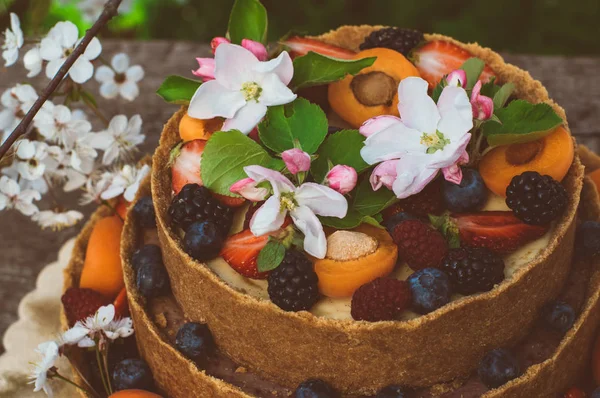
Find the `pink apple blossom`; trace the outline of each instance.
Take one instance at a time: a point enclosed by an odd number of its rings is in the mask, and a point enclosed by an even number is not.
[[[376,191],[383,186],[391,190],[393,188],[393,184],[396,179],[397,175],[396,167],[398,160],[396,159],[385,161],[377,165],[373,171],[370,177],[370,182],[373,190]]]
[[[453,183],[459,185],[462,181],[462,177],[463,177],[461,165],[469,163],[469,154],[465,150],[459,159],[456,164],[450,166],[442,169],[442,172],[446,180]]]
[[[480,93],[482,86],[482,81],[478,81],[473,88],[470,101],[471,101],[473,116],[475,119],[482,120],[486,120],[492,117],[494,109],[494,106],[492,98],[485,96],[481,95]]]
[[[448,86],[461,87],[466,87],[467,83],[467,78],[466,73],[463,69],[458,69],[453,71],[446,77],[446,81]]]
[[[214,58],[196,58],[199,64],[199,68],[191,72],[196,76],[200,77],[205,82],[210,80],[214,80],[215,62]]]
[[[244,178],[231,185],[230,192],[238,194],[247,199],[254,202],[257,202],[265,200],[269,192],[267,188],[261,187],[257,187],[257,183],[251,178]]]
[[[283,160],[288,170],[294,175],[300,172],[307,172],[310,168],[311,162],[311,158],[309,154],[297,148],[293,148],[285,151],[281,154]]]
[[[356,185],[358,176],[356,170],[352,167],[345,165],[336,165],[330,170],[326,176],[326,183],[329,187],[342,194],[345,194],[353,190]]]

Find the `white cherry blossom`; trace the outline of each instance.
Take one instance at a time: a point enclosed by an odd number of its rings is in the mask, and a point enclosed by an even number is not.
[[[191,117],[199,119],[210,119],[216,117],[222,117],[226,119],[223,126],[224,131],[236,129],[247,135],[257,125],[267,112],[267,107],[286,104],[296,100],[296,95],[287,86],[292,79],[294,70],[290,55],[284,50],[276,59],[264,62],[259,61],[253,53],[244,47],[227,43],[221,43],[215,51],[215,68],[214,75],[215,79],[204,82],[198,89],[191,100],[188,113]]]
[[[76,141],[82,136],[90,133],[92,126],[88,120],[75,119],[71,110],[67,107],[63,105],[55,105],[48,101],[45,106],[40,111],[35,119],[34,123],[41,135],[49,141],[58,143],[69,149],[72,148]]]
[[[47,36],[40,42],[40,54],[42,59],[49,62],[46,66],[46,77],[53,78],[67,58],[74,50],[80,40],[78,29],[75,24],[69,21],[63,21],[57,23],[49,32]],[[68,72],[68,76],[76,83],[82,84],[89,80],[93,75],[94,71],[94,67],[91,61],[95,59],[100,55],[102,48],[98,39],[94,37],[89,44],[84,52],[75,62]]]
[[[82,0],[78,2],[77,6],[82,13],[83,19],[89,22],[94,22],[98,19],[102,12],[107,1],[108,0]],[[131,9],[132,4],[134,0],[123,0],[121,4],[118,9],[119,13],[128,13]]]
[[[38,192],[30,189],[22,190],[18,183],[14,180],[6,176],[2,176],[0,179],[0,211],[13,208],[19,211],[26,216],[31,216],[39,211],[37,206],[33,204],[34,200],[39,201],[42,195]]]
[[[107,129],[102,132],[94,134],[92,142],[93,147],[104,151],[103,160],[103,164],[107,165],[111,164],[120,158],[131,153],[139,144],[143,143],[145,139],[145,135],[141,134],[142,122],[140,115],[135,115],[128,121],[126,115],[117,115],[111,120]]]
[[[28,71],[27,77],[31,78],[37,76],[41,71],[43,67],[43,60],[40,53],[40,47],[41,46],[37,45],[32,48],[26,52],[23,58],[23,62],[25,67]]]
[[[34,392],[44,391],[49,398],[53,397],[53,390],[49,383],[49,380],[47,376],[49,371],[55,366],[55,363],[59,356],[59,345],[54,341],[48,341],[38,345],[34,351],[42,355],[42,358],[37,362],[33,364],[33,368],[29,377],[30,381],[30,384],[34,384]]]
[[[38,96],[34,88],[28,84],[17,84],[17,85],[5,91],[0,98],[0,102],[4,108],[0,113],[0,131],[4,131],[2,142],[15,129],[36,100],[37,100]]]
[[[92,203],[102,203],[101,195],[110,187],[115,176],[112,172],[105,172],[99,175],[95,174],[89,176],[85,183],[84,192],[82,196],[79,201],[80,205],[86,205]]]
[[[59,211],[45,210],[33,215],[32,220],[38,223],[42,229],[50,228],[53,230],[61,230],[64,228],[70,227],[76,224],[83,219],[83,215],[81,212],[73,210],[65,211]]]
[[[23,33],[20,26],[20,21],[17,15],[11,12],[10,15],[11,27],[6,29],[4,42],[2,46],[2,56],[5,61],[5,66],[7,67],[13,65],[17,61],[19,50],[24,45],[24,40]]]
[[[64,344],[71,345],[77,345],[80,347],[94,347],[96,339],[101,340],[106,337],[111,340],[115,340],[118,338],[124,338],[133,334],[133,324],[130,318],[114,319],[115,315],[115,309],[113,304],[100,307],[94,315],[89,317],[85,320],[77,321],[74,326],[63,334],[61,340]]]
[[[111,199],[119,196],[122,194],[125,199],[130,202],[133,201],[141,183],[146,176],[150,173],[150,166],[144,164],[140,169],[130,165],[125,165],[118,174],[114,176],[109,187],[101,194],[101,198],[105,200]]]
[[[17,144],[16,152],[17,168],[22,178],[32,181],[39,179],[43,176],[46,168],[44,161],[48,154],[48,146],[46,143],[38,141],[31,141],[27,139],[22,139]]]
[[[256,165],[244,167],[244,172],[256,183],[267,181],[271,186],[273,194],[265,202],[254,214],[250,222],[250,229],[255,236],[263,235],[277,230],[283,225],[288,212],[296,226],[304,235],[304,250],[309,254],[318,258],[324,258],[327,250],[327,240],[321,222],[316,215],[342,218],[346,216],[348,205],[346,198],[338,192],[326,186],[310,182],[295,187],[289,179],[279,172],[261,166]]]
[[[111,67],[104,65],[100,66],[96,71],[95,77],[97,81],[101,83],[100,89],[100,93],[104,98],[111,99],[120,96],[129,101],[133,101],[139,94],[139,88],[137,83],[143,79],[144,75],[144,69],[139,65],[130,66],[130,60],[127,54],[123,53],[119,53],[112,58]]]

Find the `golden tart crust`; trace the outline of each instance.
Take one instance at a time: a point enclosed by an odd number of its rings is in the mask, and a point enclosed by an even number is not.
[[[175,298],[189,319],[207,321],[219,346],[235,361],[264,377],[290,388],[307,378],[319,376],[345,393],[369,394],[388,384],[426,386],[468,375],[488,349],[513,343],[525,335],[542,305],[557,295],[569,272],[574,238],[574,222],[583,180],[583,168],[577,156],[564,182],[570,198],[568,208],[555,227],[549,244],[536,260],[518,270],[515,274],[490,292],[457,300],[432,313],[410,321],[369,323],[318,318],[307,312],[292,313],[283,311],[270,302],[251,297],[228,286],[205,265],[194,261],[179,246],[178,239],[170,228],[167,213],[171,195],[169,152],[179,141],[178,124],[186,109],[181,108],[166,124],[153,159],[152,192],[157,214],[158,233]],[[525,71],[505,63],[497,53],[474,44],[463,44],[441,35],[427,35],[426,39],[442,39],[452,41],[466,48],[491,66],[502,80],[516,83],[516,96],[535,102],[548,102],[565,120],[565,111],[548,98],[547,91]],[[355,50],[366,35],[376,28],[368,26],[347,26],[320,36],[321,40]]]

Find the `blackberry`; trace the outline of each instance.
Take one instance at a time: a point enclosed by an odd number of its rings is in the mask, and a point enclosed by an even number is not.
[[[181,228],[185,231],[192,223],[203,221],[211,221],[216,224],[223,235],[227,235],[231,227],[234,212],[233,208],[228,207],[212,196],[210,190],[206,187],[195,184],[187,184],[173,199],[168,211],[172,224]]]
[[[445,271],[449,276],[453,284],[454,291],[465,295],[488,291],[504,279],[504,271],[505,265],[503,259],[485,248],[461,248],[459,249],[451,249],[442,262],[441,269]]]
[[[564,210],[568,202],[568,196],[566,191],[560,183],[548,175],[542,176],[538,173],[533,171],[527,171],[513,178],[506,191],[506,203],[508,207],[512,209],[516,217],[528,224],[537,225],[544,225],[549,223],[558,217]]]
[[[410,53],[411,50],[421,43],[424,39],[424,34],[416,30],[404,28],[390,27],[372,32],[364,41],[360,46],[360,50],[364,50],[372,48],[382,47],[391,49],[399,52],[406,56]]]
[[[132,212],[135,216],[137,221],[142,228],[156,228],[156,219],[154,206],[151,196],[146,196],[139,199],[134,206]]]
[[[288,250],[281,264],[274,270],[270,274],[268,278],[268,291],[271,301],[285,311],[295,311],[308,310],[315,304],[319,297],[318,284],[318,278],[313,269],[313,265],[309,259],[301,252],[294,250]]]

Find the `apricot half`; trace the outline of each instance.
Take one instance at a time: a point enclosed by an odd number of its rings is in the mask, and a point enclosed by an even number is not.
[[[410,76],[420,76],[416,67],[399,52],[385,48],[375,48],[358,52],[353,59],[360,59],[370,57],[378,57],[373,65],[364,69],[356,76],[348,75],[343,80],[330,84],[328,88],[328,100],[333,110],[347,122],[357,129],[362,123],[373,117],[383,115],[393,115],[398,116],[398,97],[397,90],[399,82],[403,79]]]
[[[163,398],[160,395],[150,392],[142,390],[136,390],[122,390],[113,394],[108,398]]]
[[[123,274],[121,266],[120,251],[121,232],[123,227],[123,222],[116,214],[99,220],[96,223],[89,239],[83,268],[80,283],[80,288],[88,288],[102,294],[106,297],[112,300],[120,293],[124,286]]]
[[[186,113],[182,118],[179,125],[179,131],[180,137],[184,142],[196,140],[197,139],[208,140],[213,133],[221,129],[223,122],[223,118],[216,118],[204,120],[193,118]]]
[[[562,126],[540,140],[526,143],[507,145],[494,148],[483,157],[479,165],[479,171],[487,187],[495,194],[504,197],[506,196],[506,190],[513,177],[521,174],[526,171],[535,171],[543,175],[549,175],[559,182],[566,176],[574,158],[574,144],[568,131]]]
[[[337,231],[328,237],[328,247],[327,256],[323,259],[317,259],[314,264],[319,280],[319,289],[322,294],[329,297],[349,297],[362,285],[382,276],[388,275],[394,269],[398,255],[398,250],[391,237],[385,229],[381,229],[367,224],[363,224],[350,231]],[[331,241],[339,237],[340,245]],[[353,255],[352,251],[358,254],[358,257]]]

